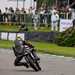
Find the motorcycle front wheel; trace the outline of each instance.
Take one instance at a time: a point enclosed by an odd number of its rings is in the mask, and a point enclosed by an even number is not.
[[[26,58],[30,66],[36,71],[40,71],[41,69],[41,68],[38,62],[36,61],[35,63],[34,61],[30,55],[27,55]]]

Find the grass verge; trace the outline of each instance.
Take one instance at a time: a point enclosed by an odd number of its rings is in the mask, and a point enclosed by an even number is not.
[[[6,31],[10,32],[8,31],[14,32],[18,32],[19,30],[19,26],[18,26],[14,24],[15,25],[10,25],[6,24],[4,25],[0,24],[0,31]],[[40,27],[36,30],[33,29],[35,28],[31,25],[29,26],[28,27],[28,31],[31,32],[50,32],[50,30],[51,32],[50,27]]]
[[[57,55],[61,55],[66,56],[75,57],[75,48],[69,47],[62,47],[55,44],[53,44],[42,42],[31,42],[37,50],[39,52],[51,54]],[[12,41],[0,40],[0,48],[12,48],[13,44],[13,42]]]

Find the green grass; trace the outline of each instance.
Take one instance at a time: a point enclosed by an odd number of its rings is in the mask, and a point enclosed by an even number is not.
[[[0,40],[0,48],[12,48],[12,47],[14,43],[11,41],[4,40]]]
[[[0,31],[11,31],[12,33],[12,31],[16,32],[19,31],[19,26],[13,25],[12,25],[4,24],[6,25],[0,24]],[[50,27],[39,27],[38,30],[34,30],[34,28],[30,25],[28,26],[29,32],[49,32],[50,31]]]
[[[36,48],[38,52],[46,53],[50,54],[61,55],[73,57],[75,57],[75,48],[69,47],[62,47],[55,44],[48,43],[42,42],[31,42],[35,47]],[[13,44],[13,42],[11,41],[0,40],[0,48],[11,48]]]
[[[18,31],[20,29],[15,25],[9,25],[5,24],[7,25],[0,25],[0,31]]]
[[[52,54],[58,55],[71,56],[75,57],[75,48],[71,47],[62,47],[55,44],[47,43],[40,42],[42,43],[38,42],[33,42],[33,44],[37,49],[40,53],[41,52]]]

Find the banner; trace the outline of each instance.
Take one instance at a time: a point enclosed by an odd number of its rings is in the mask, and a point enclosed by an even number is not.
[[[7,40],[8,34],[7,32],[2,32],[1,35],[1,39],[6,40]]]
[[[74,26],[73,25],[73,20],[69,19],[60,19],[60,32],[62,32],[69,28],[70,27]]]
[[[14,41],[16,38],[16,33],[9,33],[8,39]]]
[[[16,40],[16,36],[19,35],[24,41],[25,39],[25,33],[13,33],[9,32],[11,33],[5,32],[1,32],[1,39],[4,40],[12,40],[12,41]]]

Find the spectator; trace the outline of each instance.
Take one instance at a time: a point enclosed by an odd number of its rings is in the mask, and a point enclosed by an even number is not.
[[[44,16],[45,10],[42,8],[41,7],[40,14],[40,23],[43,24],[44,22]]]
[[[16,16],[16,22],[20,24],[20,12],[19,8],[16,8],[15,14]]]
[[[44,24],[47,25],[48,19],[48,15],[49,15],[48,13],[48,9],[46,7],[44,14]]]
[[[12,22],[13,22],[14,11],[12,7],[10,7],[9,10],[9,15],[8,13],[9,17],[9,21]]]
[[[37,30],[38,26],[37,26],[39,22],[39,14],[38,16],[37,12],[36,10],[34,15],[33,13],[33,17],[32,15],[33,19],[34,30]]]
[[[6,22],[7,24],[8,20],[8,8],[6,6],[5,11],[3,15],[3,19],[5,23]]]
[[[23,22],[24,22],[24,21],[25,17],[24,19],[25,13],[24,14],[25,9],[23,7],[20,12],[21,16],[20,14],[20,21]]]
[[[51,30],[53,31],[57,31],[58,30],[58,26],[59,14],[58,16],[57,12],[53,12],[51,16]]]
[[[16,15],[14,10],[11,6],[9,9],[11,18],[11,22],[13,22],[12,25],[15,21],[16,23]]]
[[[12,16],[12,8],[11,6],[8,10],[8,22],[11,22]]]
[[[0,10],[0,23],[3,22],[3,15],[1,9]]]

